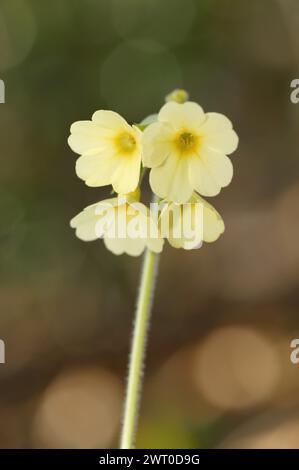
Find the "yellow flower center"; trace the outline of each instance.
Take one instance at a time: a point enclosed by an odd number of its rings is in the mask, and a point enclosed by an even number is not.
[[[119,149],[122,153],[132,153],[135,149],[136,145],[136,141],[133,135],[127,132],[123,132],[125,133],[120,134],[117,139],[117,145]]]
[[[196,149],[198,147],[199,141],[199,137],[191,133],[192,132],[185,131],[181,132],[181,130],[177,136],[176,136],[175,140],[175,144],[177,148],[181,154],[186,154],[193,153]]]

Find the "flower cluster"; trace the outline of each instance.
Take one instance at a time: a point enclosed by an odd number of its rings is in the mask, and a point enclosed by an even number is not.
[[[214,196],[230,183],[233,175],[233,167],[228,155],[237,150],[238,138],[229,119],[219,113],[205,113],[197,103],[188,101],[182,102],[171,101],[171,94],[169,100],[161,109],[157,115],[152,115],[140,124],[131,126],[118,114],[112,111],[102,110],[94,112],[91,120],[75,122],[71,127],[71,132],[68,142],[72,150],[80,155],[76,163],[76,173],[90,188],[111,185],[117,196],[89,206],[71,220],[71,226],[76,229],[76,234],[81,240],[88,241],[103,237],[106,247],[115,254],[126,253],[133,256],[139,256],[146,247],[157,253],[162,250],[165,237],[176,248],[192,249],[201,245],[202,241],[211,242],[216,240],[224,230],[224,222],[214,207],[204,200],[201,196]],[[140,202],[140,189],[142,177],[149,168],[149,182],[157,201],[154,213]],[[190,235],[178,230],[185,222],[182,215],[184,207],[188,207]]]

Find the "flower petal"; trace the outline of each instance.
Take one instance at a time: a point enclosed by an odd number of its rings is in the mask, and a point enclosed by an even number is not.
[[[98,238],[96,234],[95,228],[98,218],[95,213],[95,209],[97,205],[97,203],[87,207],[70,221],[71,227],[76,229],[76,236],[80,239],[84,241],[92,241]]]
[[[68,139],[68,143],[72,150],[78,154],[82,154],[90,151],[96,149],[100,150],[104,148],[106,144],[105,139],[110,136],[105,129],[103,129],[92,121],[78,121],[73,123],[71,127],[71,134]]]
[[[220,192],[221,188],[227,186],[231,181],[233,174],[233,167],[229,158],[225,155],[212,152],[206,152],[201,156],[194,156],[190,159],[189,166],[189,175],[193,188],[201,194],[205,196],[215,196]]]
[[[150,125],[144,130],[142,138],[143,154],[143,162],[144,166],[149,167],[154,167],[162,164],[165,159],[169,153],[171,149],[171,129],[168,125],[157,122]]]
[[[101,215],[101,214],[109,209],[113,209],[114,208],[119,204],[122,204],[126,201],[119,196],[117,197],[115,197],[103,200],[97,203],[96,202],[95,213],[97,215]]]
[[[118,156],[118,165],[113,174],[111,179],[111,183],[114,189],[117,193],[124,194],[130,193],[136,190],[139,182],[140,175],[141,159],[141,155],[137,153],[135,156],[128,157],[126,156],[122,157]]]
[[[87,186],[94,187],[98,187],[106,185],[111,184],[112,179],[115,172],[119,166],[119,160],[116,156],[112,154],[108,152],[89,154],[83,155],[77,160],[76,165],[76,172],[79,178],[80,178],[86,182]]]
[[[203,205],[203,238],[205,242],[212,242],[216,241],[223,232],[224,232],[225,228],[224,222],[221,216],[212,205],[199,196],[197,195],[198,202],[201,202]]]
[[[161,253],[163,248],[164,242],[165,241],[161,238],[150,238],[146,240],[146,244],[148,248],[152,251],[156,253]]]
[[[206,167],[210,173],[217,182],[221,188],[225,187],[229,185],[232,179],[233,175],[233,166],[231,162],[230,158],[223,154],[218,153],[214,152],[203,152],[202,156],[200,157],[203,161]]]
[[[202,227],[202,223],[203,207],[199,207],[194,203],[189,203],[181,205],[169,203],[163,208],[161,215],[160,222],[162,233],[168,240],[171,246],[175,248],[183,248],[187,250],[198,248],[202,245],[203,238]]]
[[[104,237],[104,241],[106,248],[116,255],[120,255],[125,253],[131,256],[137,256],[141,255],[145,248],[145,240],[140,238],[133,239],[129,238],[112,238]]]
[[[203,141],[203,145],[208,148],[215,151],[226,154],[230,154],[237,149],[239,139],[236,133],[232,128],[232,124],[230,120],[225,116],[221,114],[217,113],[206,113],[206,120],[200,127],[199,131],[202,135]]]
[[[105,129],[115,130],[128,129],[132,129],[131,128],[125,119],[117,113],[109,110],[99,110],[94,113],[92,117],[92,121],[97,124],[101,127]]]
[[[184,128],[186,127],[191,129],[195,128],[199,126],[204,122],[205,116],[203,109],[195,102],[186,102],[181,104],[174,102],[167,102],[161,109],[158,116],[158,120],[161,122],[168,122],[175,128]]]
[[[188,160],[179,157],[174,153],[169,155],[162,165],[151,169],[150,176],[150,185],[154,193],[160,197],[172,201],[182,203],[188,201],[192,193],[192,188],[189,180],[188,169]]]

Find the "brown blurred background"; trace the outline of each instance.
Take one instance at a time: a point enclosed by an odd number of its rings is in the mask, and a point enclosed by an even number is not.
[[[117,447],[133,315],[141,258],[117,257],[106,251],[101,241],[87,244],[75,238],[68,221],[85,206],[107,196],[109,189],[89,189],[74,175],[75,156],[66,144],[71,122],[89,118],[97,108],[115,109],[133,123],[158,110],[166,94],[174,88],[184,86],[206,111],[222,112],[231,118],[241,139],[238,151],[232,156],[235,172],[233,183],[212,201],[225,220],[227,230],[218,242],[193,252],[177,251],[167,246],[163,253],[149,341],[145,385],[138,438],[138,447],[208,448],[213,447],[299,447],[299,367],[290,362],[290,341],[299,336],[299,222],[298,215],[299,181],[298,137],[299,107],[290,102],[290,80],[299,77],[299,5],[297,0],[51,0],[0,0],[0,77],[6,83],[6,103],[0,106],[1,199],[0,336],[6,343],[6,364],[0,364],[0,448],[72,447]]]

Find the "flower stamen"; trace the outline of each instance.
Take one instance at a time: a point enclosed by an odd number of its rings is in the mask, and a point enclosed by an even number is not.
[[[121,134],[120,135],[117,139],[117,145],[119,149],[122,153],[126,153],[128,154],[133,153],[136,147],[136,141],[133,135],[129,133],[126,132]]]
[[[188,154],[195,151],[196,147],[197,147],[199,138],[195,135],[190,132],[186,131],[183,131],[178,134],[175,140],[175,144],[176,146],[179,150],[181,154]]]

